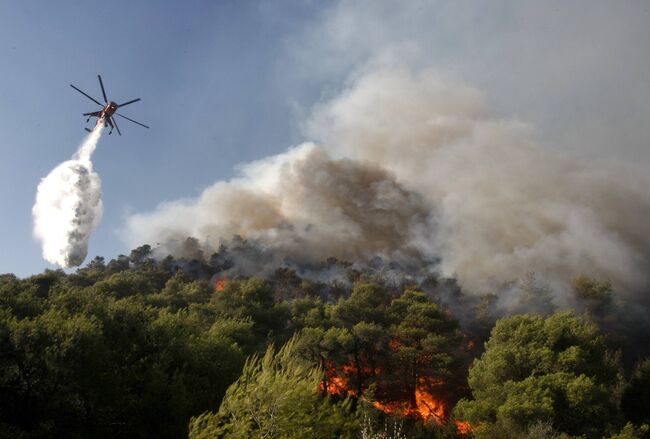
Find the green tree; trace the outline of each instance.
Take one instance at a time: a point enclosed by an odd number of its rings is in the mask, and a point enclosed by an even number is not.
[[[469,383],[474,399],[460,401],[455,412],[457,418],[467,420],[474,426],[476,438],[517,437],[537,422],[549,422],[557,432],[590,438],[601,438],[620,420],[618,406],[621,383],[621,374],[618,358],[607,351],[607,345],[595,326],[569,313],[557,313],[545,319],[539,316],[523,315],[499,320],[493,330],[483,355],[473,365],[469,374]]]
[[[284,302],[276,303],[274,295],[274,291],[269,283],[259,278],[253,278],[242,281],[228,281],[223,291],[216,294],[214,299],[217,311],[225,317],[239,319],[245,319],[250,318],[253,323],[253,330],[264,343],[267,337],[272,337],[285,331],[288,327],[290,316],[290,309]]]
[[[207,282],[193,280],[189,275],[182,271],[177,271],[174,275],[167,279],[159,293],[152,294],[147,296],[147,302],[159,307],[169,307],[177,310],[189,307],[192,304],[198,304],[207,303],[210,299],[213,293],[213,289]]]
[[[73,280],[54,272],[25,281],[10,277],[0,278],[0,295],[6,292],[0,313],[0,437],[177,437],[185,435],[189,418],[219,404],[227,388],[239,376],[245,355],[237,343],[251,333],[249,322],[236,322],[230,325],[230,331],[219,331],[228,324],[210,319],[189,307],[178,311],[171,307],[155,307],[147,305],[144,294],[130,288],[129,279],[140,282],[142,278],[134,271],[126,270],[118,273],[107,273],[108,280],[119,275],[117,284],[131,291],[126,297],[105,293],[114,289],[102,289]],[[190,294],[187,301],[198,300],[200,295]],[[194,288],[191,280],[180,289]]]
[[[332,319],[334,323],[340,326],[350,328],[361,321],[369,323],[382,324],[386,324],[388,319],[386,309],[389,303],[389,297],[384,286],[372,283],[355,283],[353,289],[349,298],[339,300],[332,310]]]
[[[348,299],[340,299],[329,311],[332,327],[324,333],[324,341],[334,354],[328,356],[333,362],[328,369],[338,369],[337,375],[345,376],[349,386],[356,396],[360,396],[376,380],[378,367],[386,364],[385,356],[387,352],[389,339],[387,328],[390,322],[390,318],[387,311],[390,301],[385,287],[376,283],[356,282]]]
[[[320,327],[324,328],[330,325],[329,319],[327,315],[325,305],[321,299],[316,297],[305,297],[291,301],[291,317],[294,328],[298,330],[308,327]]]
[[[388,351],[391,356],[391,368],[396,379],[392,387],[394,391],[405,393],[405,400],[409,402],[411,410],[416,408],[416,393],[418,389],[442,396],[448,391],[448,381],[453,375],[452,371],[462,368],[457,352],[461,338],[457,322],[450,317],[424,293],[416,291],[408,291],[392,301],[388,312],[393,323],[390,328],[390,342]]]
[[[190,439],[222,437],[245,438],[313,438],[354,437],[358,429],[358,421],[356,416],[351,410],[350,400],[334,403],[327,397],[322,397],[318,391],[323,372],[295,354],[297,339],[293,338],[277,352],[271,345],[262,357],[254,355],[247,360],[240,378],[229,387],[217,413],[206,412],[190,421]]]

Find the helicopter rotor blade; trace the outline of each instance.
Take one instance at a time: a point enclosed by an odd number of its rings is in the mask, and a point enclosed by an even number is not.
[[[142,99],[138,98],[133,100],[132,100],[122,104],[118,105],[118,108],[125,106],[130,104],[141,100]]]
[[[134,120],[122,115],[118,113],[115,113],[115,115],[119,116],[133,123],[137,124],[146,128],[149,129],[150,127]]]
[[[111,117],[112,122],[114,125],[119,135],[121,136],[121,132],[114,117]]]
[[[71,84],[70,85],[71,87],[85,96],[94,102],[103,107],[104,105],[84,92],[78,88]]]
[[[98,77],[100,85],[103,95],[105,102],[108,103],[107,97],[105,91],[101,76],[99,74]]]

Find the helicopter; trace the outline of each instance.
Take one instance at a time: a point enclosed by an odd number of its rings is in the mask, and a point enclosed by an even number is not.
[[[99,111],[90,112],[82,114],[88,117],[86,122],[89,122],[91,117],[97,117],[97,125],[102,123],[111,127],[109,133],[110,135],[115,128],[121,137],[121,133],[114,116],[118,116],[145,128],[150,128],[150,127],[127,117],[121,114],[117,113],[117,109],[141,100],[140,97],[120,104],[108,100],[102,80],[101,75],[98,75],[100,85],[105,103],[103,104],[72,84],[70,84],[71,87],[103,108]],[[91,132],[92,130],[85,128],[86,131]]]

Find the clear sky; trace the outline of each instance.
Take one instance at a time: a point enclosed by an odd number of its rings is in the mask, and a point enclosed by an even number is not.
[[[311,106],[343,87],[348,76],[372,58],[397,48],[415,48],[408,62],[440,70],[485,91],[495,109],[534,125],[543,143],[594,156],[618,157],[648,162],[650,145],[650,8],[647,1],[528,2],[525,6],[513,1],[480,2],[414,1],[222,1],[0,2],[0,219],[0,271],[26,275],[51,267],[40,256],[40,245],[33,239],[31,211],[38,182],[58,163],[70,157],[83,137],[85,121],[81,113],[95,110],[97,106],[70,88],[70,82],[96,97],[102,96],[95,75],[102,73],[109,98],[119,103],[139,96],[143,100],[124,109],[124,114],[151,126],[150,131],[124,121],[120,125],[124,136],[103,137],[92,161],[102,179],[105,210],[102,223],[91,239],[89,258],[99,254],[109,258],[129,251],[118,233],[128,213],[151,210],[162,201],[194,196],[214,181],[231,177],[237,164],[277,153],[304,139],[300,127]]]

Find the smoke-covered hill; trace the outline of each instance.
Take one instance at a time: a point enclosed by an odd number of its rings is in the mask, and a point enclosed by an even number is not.
[[[630,303],[648,304],[650,233],[646,219],[650,215],[649,174],[643,166],[579,158],[538,146],[529,126],[492,112],[480,90],[448,80],[432,71],[382,65],[373,66],[354,78],[340,95],[316,107],[306,126],[307,135],[319,142],[302,144],[283,153],[241,166],[239,178],[210,185],[198,198],[163,203],[153,212],[131,215],[124,233],[129,244],[160,243],[159,255],[185,256],[181,243],[189,236],[197,239],[206,255],[218,250],[221,243],[237,234],[265,249],[266,272],[285,259],[313,265],[332,256],[355,263],[378,257],[421,272],[455,278],[468,294],[494,293],[505,307],[512,306],[512,287],[533,271],[545,285],[554,304],[562,308],[575,307],[570,281],[579,274],[609,281],[620,299]]]

